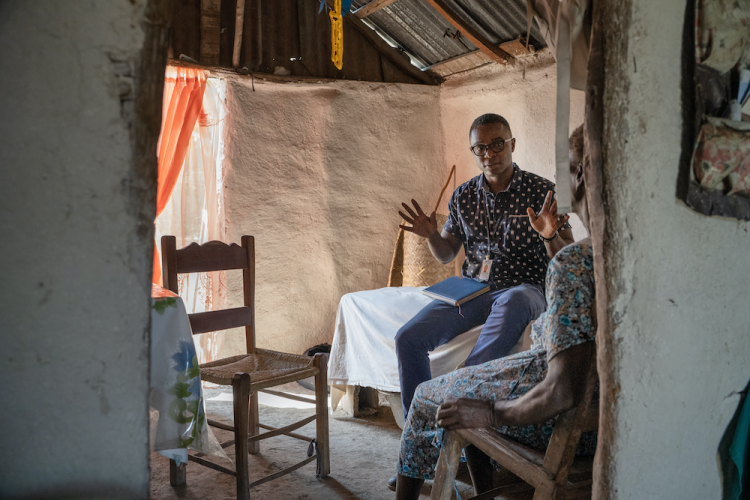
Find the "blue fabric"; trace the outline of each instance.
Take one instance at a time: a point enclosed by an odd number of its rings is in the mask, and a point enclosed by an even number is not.
[[[341,2],[342,16],[349,12],[351,7],[352,1],[353,0],[342,0]],[[320,3],[320,7],[318,13],[322,12],[326,7],[327,9],[326,0],[321,0]]]
[[[745,389],[741,394],[740,402],[720,442],[717,453],[720,473],[722,477],[722,500],[738,500],[748,498],[750,487],[750,451],[750,399],[747,395],[750,384],[749,382]]]
[[[743,492],[744,485],[748,483],[748,473],[746,469],[748,453],[747,452],[750,439],[750,398],[746,397],[740,415],[731,445],[729,449],[729,454],[737,470],[737,475],[735,476],[732,488],[731,500],[739,500],[743,498],[747,498],[747,492]]]
[[[527,325],[541,315],[546,308],[542,285],[523,284],[515,287],[487,292],[461,305],[460,309],[441,301],[433,301],[399,330],[395,339],[399,370],[402,404],[406,416],[417,386],[421,383],[431,379],[428,352],[484,322],[484,326],[475,346],[466,361],[467,366],[476,365],[505,356],[518,341]]]
[[[462,241],[466,257],[461,274],[467,277],[477,278],[483,261],[490,251],[493,262],[489,285],[495,289],[503,289],[524,283],[543,284],[549,258],[544,244],[530,224],[525,210],[530,207],[538,214],[541,210],[548,191],[554,191],[555,185],[548,180],[529,172],[523,171],[514,163],[514,174],[507,189],[495,194],[491,192],[482,174],[461,185],[455,190],[449,203],[449,214],[443,230]],[[488,246],[488,231],[492,242]],[[518,214],[524,217],[511,217]],[[567,223],[562,227],[570,228]]]

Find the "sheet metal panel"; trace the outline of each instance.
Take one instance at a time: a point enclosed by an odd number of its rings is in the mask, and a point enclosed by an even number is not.
[[[301,54],[296,0],[275,0],[271,2],[262,2],[261,9],[262,61],[259,68],[260,72],[273,74],[277,66],[283,67],[296,76],[304,74],[301,67],[292,60],[300,57]]]
[[[471,19],[483,32],[487,33],[489,39],[498,44],[512,40],[526,35],[527,27],[526,0],[505,0],[501,2],[494,0],[446,0],[457,7],[456,11],[466,13]],[[532,21],[531,42],[536,49],[540,49],[546,45],[536,23]]]
[[[453,39],[456,29],[427,3],[422,0],[400,0],[370,15],[367,19],[379,27],[410,52],[417,56],[428,65],[475,50],[475,46],[463,36]]]
[[[419,58],[428,66],[476,50],[475,46],[463,37],[455,39],[444,34],[455,34],[455,28],[424,0],[399,0],[365,18],[386,33],[405,49]],[[446,0],[449,5],[465,23],[469,23],[497,45],[526,35],[526,0],[516,0]],[[538,50],[546,46],[535,22],[533,23],[531,33],[531,44]],[[368,3],[368,0],[354,0],[352,6],[353,11]]]
[[[181,53],[199,62],[200,58],[200,0],[175,0],[173,9],[172,26],[170,30],[170,43],[174,58],[178,59]]]

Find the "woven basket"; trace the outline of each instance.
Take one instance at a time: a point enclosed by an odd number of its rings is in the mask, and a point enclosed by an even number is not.
[[[439,263],[430,252],[427,240],[400,228],[394,250],[388,285],[389,287],[402,286],[409,286],[416,287],[433,285],[455,274],[453,262],[445,265]],[[438,229],[441,230],[447,219],[447,215],[437,214]]]

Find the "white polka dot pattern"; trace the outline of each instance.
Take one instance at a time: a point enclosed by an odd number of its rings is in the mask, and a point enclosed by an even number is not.
[[[527,217],[508,217],[512,215],[526,215],[526,207],[531,207],[537,214],[541,211],[547,191],[556,189],[554,183],[532,173],[523,171],[514,163],[514,175],[507,190],[493,195],[482,174],[459,186],[454,192],[449,204],[449,215],[443,229],[462,241],[466,255],[462,274],[473,279],[478,276],[482,262],[490,251],[493,262],[490,283],[493,288],[502,289],[523,283],[543,284],[549,259],[544,244],[530,224]],[[488,245],[488,228],[491,241]],[[565,228],[571,228],[566,222]]]

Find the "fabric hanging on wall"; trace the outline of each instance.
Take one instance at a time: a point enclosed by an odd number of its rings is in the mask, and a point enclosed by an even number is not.
[[[179,173],[171,197],[156,221],[157,242],[164,235],[175,235],[178,247],[182,248],[193,243],[201,244],[211,240],[224,241],[223,164],[223,121],[226,115],[226,108],[223,102],[224,82],[210,78],[206,83],[200,113],[196,121],[185,152],[183,168]],[[189,314],[225,308],[227,294],[225,272],[179,274],[179,293]],[[204,363],[218,358],[223,344],[224,332],[209,332],[196,337],[196,348],[199,362]]]
[[[590,49],[591,27],[591,12],[592,0],[528,0],[527,5],[527,44],[530,31],[532,17],[536,20],[542,33],[557,61],[556,140],[555,154],[556,162],[556,172],[555,179],[558,186],[556,197],[560,214],[572,211],[570,191],[562,188],[567,185],[569,174],[568,141],[569,137],[570,89],[584,90],[587,77],[587,65]]]
[[[168,66],[166,70],[162,114],[162,124],[158,147],[158,176],[156,217],[158,217],[164,210],[172,194],[183,165],[195,124],[201,111],[206,84],[206,76],[203,70]],[[154,256],[152,282],[161,284],[161,267],[156,246]]]
[[[558,0],[529,0],[527,4],[527,44],[529,37],[532,19],[536,20],[547,45],[557,60],[558,54],[557,49],[560,24],[560,18],[565,12],[569,26],[570,64],[570,88],[584,91],[587,77],[587,66],[590,49],[591,27],[591,8],[592,0],[566,0],[562,2]]]
[[[750,67],[750,0],[696,0],[695,5],[696,12],[695,35],[696,63],[705,65],[715,69],[721,73],[725,73],[729,71],[739,63],[741,68]]]

